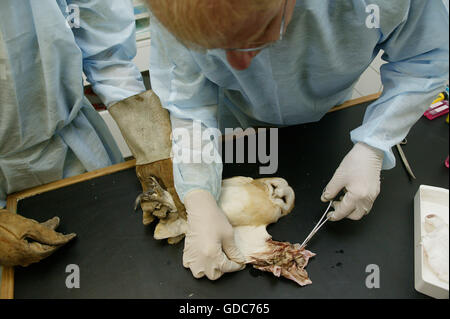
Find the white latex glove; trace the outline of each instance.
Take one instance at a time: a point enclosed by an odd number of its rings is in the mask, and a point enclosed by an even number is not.
[[[336,171],[333,177],[326,187],[322,195],[321,199],[324,203],[332,200],[343,190],[346,192],[344,196],[338,200],[334,201],[333,206],[335,210],[329,213],[328,216],[332,221],[336,221],[346,218],[354,220],[359,220],[365,215],[369,213],[380,191],[380,175],[384,154],[383,152],[363,143],[357,143],[345,157]]]
[[[245,258],[236,246],[234,239],[234,231],[226,216],[218,206],[214,198],[208,191],[202,190],[195,190],[188,193],[184,198],[184,202],[187,213],[188,230],[186,235],[183,259],[183,266],[190,269],[195,278],[200,278],[205,275],[211,280],[215,280],[221,277],[224,273],[242,270],[245,266]]]

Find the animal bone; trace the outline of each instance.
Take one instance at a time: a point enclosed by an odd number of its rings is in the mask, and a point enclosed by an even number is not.
[[[266,229],[268,225],[274,223],[291,212],[294,206],[295,196],[294,191],[283,178],[268,178],[254,179],[247,177],[235,177],[222,181],[222,189],[218,204],[226,215],[235,232],[235,240],[238,247],[244,255],[247,263],[252,264],[254,268],[264,271],[272,272],[277,277],[283,276],[302,286],[312,284],[305,269],[309,259],[316,254],[302,248],[297,244],[273,241],[271,236]],[[153,201],[159,201],[161,205],[168,207],[171,212],[167,216],[163,216],[159,213],[153,214],[160,219],[154,233],[154,238],[159,240],[168,239],[170,243],[176,243],[182,240],[187,231],[187,225],[186,218],[177,214],[167,197],[168,196],[154,178],[153,191],[149,191],[149,195]]]

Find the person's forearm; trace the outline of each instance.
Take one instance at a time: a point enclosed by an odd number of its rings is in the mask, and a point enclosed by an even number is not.
[[[202,189],[211,193],[217,201],[219,197],[221,188],[222,166],[221,157],[218,150],[219,136],[215,135],[213,140],[209,139],[210,135],[205,131],[206,127],[199,122],[195,122],[191,120],[184,120],[178,119],[172,116],[171,118],[173,137],[172,157],[174,170],[174,184],[181,201],[184,202],[184,197],[193,190]],[[214,130],[209,130],[209,132],[219,132]]]
[[[83,70],[94,91],[107,107],[115,103],[145,91],[145,87],[139,70],[132,60],[136,54],[135,25],[135,19],[132,4],[127,0],[115,0],[115,5],[111,6],[108,2],[97,0],[91,1],[87,4],[77,0],[70,0],[71,4],[79,6],[80,12],[80,28],[73,29],[76,41],[83,53]]]
[[[439,93],[444,90],[448,75],[448,54],[443,50],[437,50],[423,55],[417,58],[401,62],[389,63],[383,66],[381,71],[384,88],[382,96],[368,108],[362,126],[351,132],[351,138],[354,143],[361,142],[384,151],[384,158],[383,169],[389,169],[395,166],[395,157],[391,148],[402,141],[406,136],[413,125],[417,122]],[[418,59],[429,62],[420,66]]]
[[[381,36],[379,48],[384,50],[383,59],[389,62],[381,67],[381,77],[384,88],[382,96],[367,109],[363,125],[352,132],[351,137],[354,142],[362,142],[385,152],[384,157],[383,169],[389,169],[395,166],[395,158],[391,148],[402,141],[406,136],[411,128],[423,114],[435,98],[445,87],[449,74],[449,46],[448,11],[441,1],[411,1],[408,16],[392,31],[381,22]]]

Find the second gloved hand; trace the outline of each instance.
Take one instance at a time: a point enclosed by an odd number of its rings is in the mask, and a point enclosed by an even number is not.
[[[380,191],[380,174],[383,162],[384,152],[362,143],[357,143],[342,161],[331,180],[326,187],[322,195],[321,199],[324,203],[332,200],[339,194],[341,190],[345,190],[345,195],[340,199],[332,203],[335,211],[329,213],[330,220],[335,221],[347,218],[354,220],[358,220],[370,212],[374,202]]]
[[[36,221],[8,211],[0,209],[0,265],[10,267],[19,265],[25,267],[31,264],[36,263],[49,256],[61,247],[76,237],[75,233],[64,235],[55,231],[59,224],[60,220],[57,216],[41,224]]]
[[[202,190],[194,190],[187,194],[184,200],[187,213],[188,225],[188,231],[186,235],[183,262],[184,267],[189,268],[196,279],[205,276],[211,280],[215,280],[221,277],[224,273],[242,270],[245,266],[245,258],[236,246],[234,239],[234,231],[226,216],[218,206],[214,198],[208,191]]]

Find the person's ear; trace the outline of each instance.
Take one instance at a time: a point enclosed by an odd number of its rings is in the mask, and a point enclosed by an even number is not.
[[[227,51],[227,59],[229,63],[234,69],[239,70],[244,70],[250,67],[252,59],[261,51],[242,52],[240,51]]]

